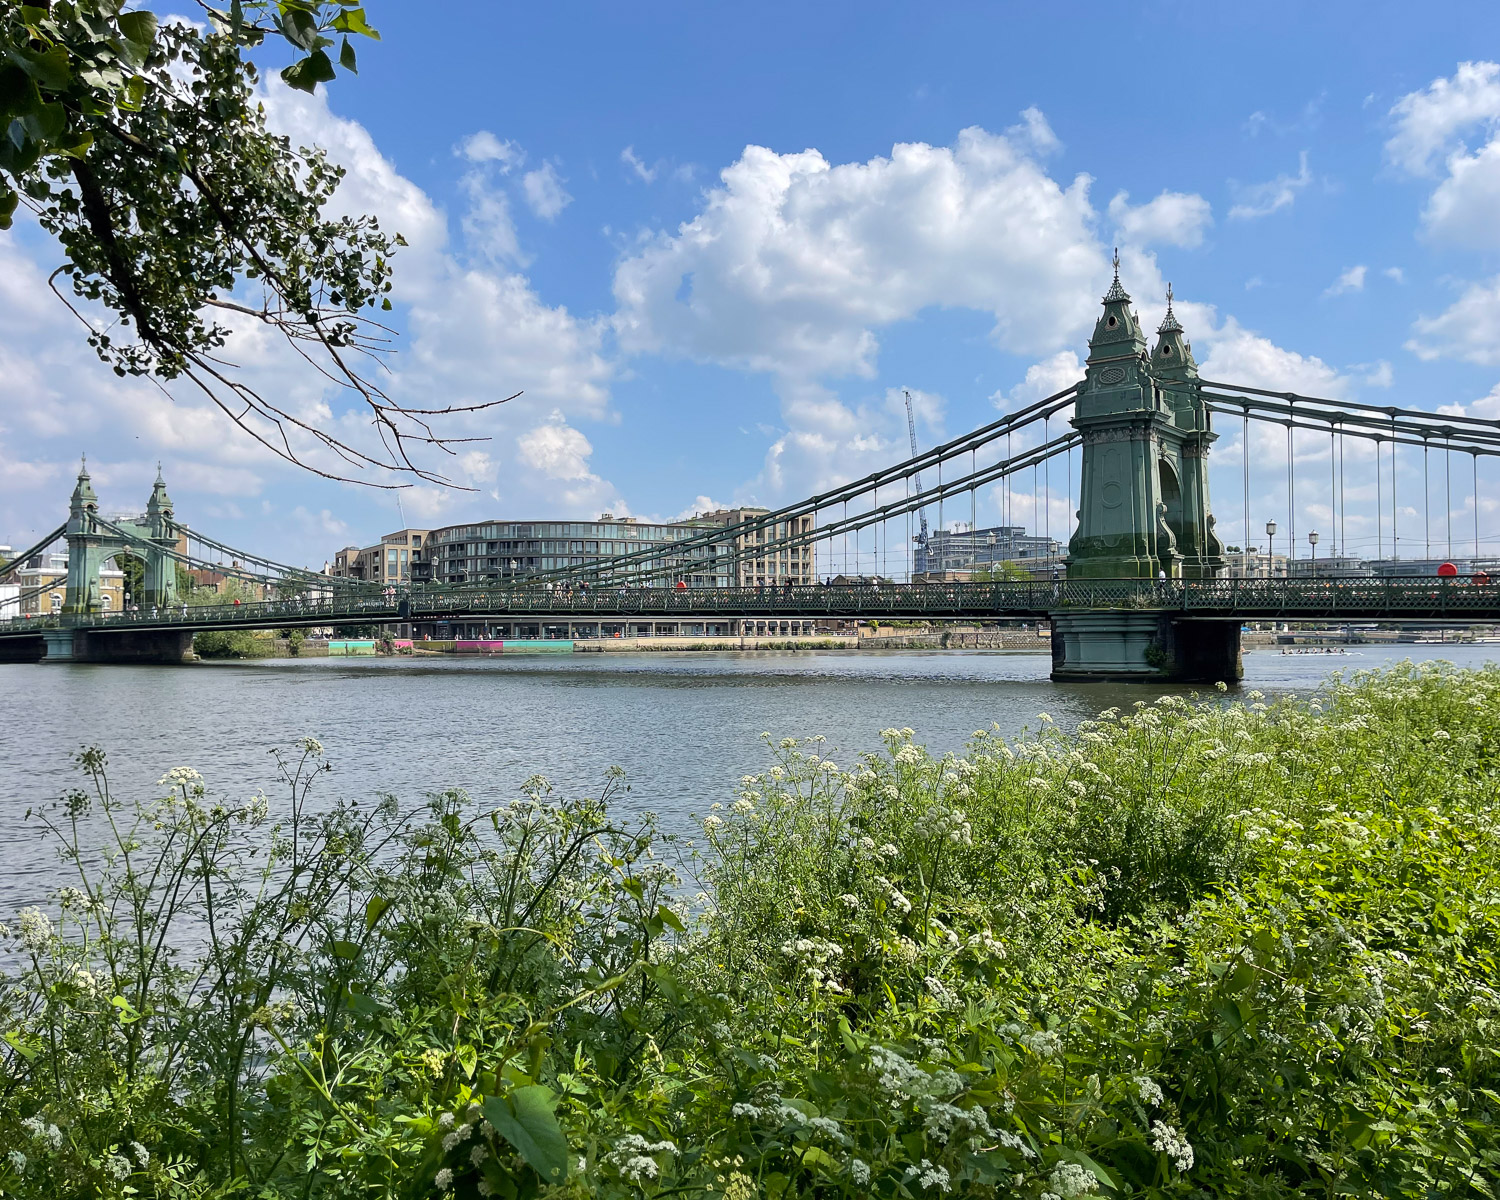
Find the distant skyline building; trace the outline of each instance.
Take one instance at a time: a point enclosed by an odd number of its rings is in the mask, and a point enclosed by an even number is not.
[[[1056,559],[1064,550],[1060,541],[1043,536],[1034,536],[1023,526],[996,526],[973,529],[934,530],[929,534],[927,546],[915,545],[913,555],[913,572],[917,574],[975,570],[1003,562],[1025,562],[1038,559]]]

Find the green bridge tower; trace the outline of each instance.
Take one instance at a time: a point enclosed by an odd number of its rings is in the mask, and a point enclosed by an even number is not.
[[[1070,580],[1157,579],[1165,599],[1175,580],[1212,578],[1224,569],[1223,547],[1215,532],[1209,497],[1207,457],[1215,437],[1201,394],[1196,361],[1172,308],[1171,291],[1155,349],[1148,352],[1147,336],[1120,281],[1116,254],[1115,275],[1089,345],[1085,379],[1077,395],[1072,423],[1082,436],[1079,523],[1067,549],[1067,575]],[[1128,678],[1167,677],[1231,679],[1240,677],[1238,625],[1225,622],[1173,622],[1148,610],[1060,610],[1053,615],[1054,678]]]

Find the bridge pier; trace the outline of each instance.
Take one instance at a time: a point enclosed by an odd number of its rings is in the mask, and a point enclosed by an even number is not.
[[[44,630],[42,634],[45,645],[44,663],[73,662],[79,663],[152,664],[178,663],[196,661],[192,646],[193,634],[189,631],[161,630],[143,630],[108,632],[70,629]]]
[[[1052,615],[1052,679],[1058,681],[1170,682],[1199,683],[1236,682],[1243,676],[1239,620],[1183,620],[1159,611],[1078,611]]]

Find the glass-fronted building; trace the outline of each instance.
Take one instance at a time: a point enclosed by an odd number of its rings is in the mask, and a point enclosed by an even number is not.
[[[665,552],[665,562],[673,568],[670,575],[655,574],[641,582],[671,587],[679,579],[691,587],[729,586],[734,577],[728,545],[686,547],[674,556],[672,546],[713,528],[713,522],[695,521],[654,524],[603,514],[598,521],[498,521],[450,526],[430,531],[425,548],[425,570],[436,583],[475,583],[490,580],[503,581],[537,572],[588,566],[616,556],[644,551]]]

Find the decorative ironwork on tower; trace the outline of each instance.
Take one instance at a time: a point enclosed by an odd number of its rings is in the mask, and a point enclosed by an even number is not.
[[[1119,277],[1116,250],[1114,279],[1103,299],[1072,421],[1083,439],[1080,506],[1067,560],[1069,578],[1100,578],[1211,577],[1223,567],[1223,547],[1214,533],[1208,495],[1207,452],[1215,437],[1201,396],[1197,365],[1173,308],[1169,284],[1167,314],[1160,327],[1155,351],[1147,354],[1147,339]]]

